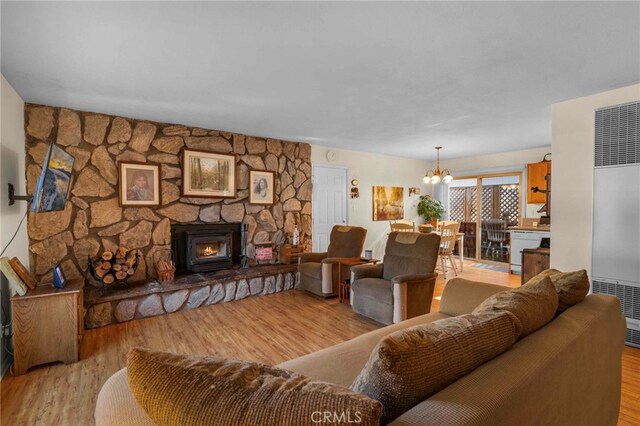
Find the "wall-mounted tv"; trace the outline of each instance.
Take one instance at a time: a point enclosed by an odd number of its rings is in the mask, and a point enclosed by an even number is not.
[[[52,143],[47,152],[43,166],[43,171],[37,183],[33,200],[32,207],[32,212],[43,212],[63,210],[68,196],[71,185],[72,173],[74,161],[74,157],[64,151],[64,150]]]

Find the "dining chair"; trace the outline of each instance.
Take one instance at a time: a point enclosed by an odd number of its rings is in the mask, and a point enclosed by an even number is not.
[[[448,270],[447,265],[447,260],[452,268],[455,276],[457,276],[457,268],[454,261],[453,256],[455,245],[457,240],[460,227],[460,223],[458,222],[449,221],[449,224],[443,224],[440,233],[441,239],[439,253],[440,261],[445,281],[447,277]]]
[[[445,220],[441,221],[438,221],[437,224],[436,229],[437,231],[441,231],[443,227],[451,224],[458,223],[460,223],[456,221]]]
[[[391,220],[390,225],[391,232],[415,232],[415,225],[413,221],[392,221]]]
[[[483,222],[483,227],[485,231],[486,229],[488,243],[486,247],[486,257],[489,257],[489,251],[494,252],[498,245],[499,245],[501,255],[505,247],[508,248],[507,241],[507,222],[501,219],[489,219]]]

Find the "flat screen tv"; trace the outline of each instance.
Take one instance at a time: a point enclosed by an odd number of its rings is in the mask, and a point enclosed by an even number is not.
[[[43,166],[43,170],[38,180],[36,187],[32,204],[32,212],[46,212],[63,210],[68,196],[71,185],[72,173],[74,161],[74,157],[64,151],[64,150],[52,143],[47,152]]]

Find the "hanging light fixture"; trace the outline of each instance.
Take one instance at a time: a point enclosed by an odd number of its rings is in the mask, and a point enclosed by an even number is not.
[[[437,162],[435,170],[428,170],[425,175],[423,179],[423,183],[431,183],[435,184],[441,182],[448,183],[452,181],[453,179],[448,169],[440,170],[439,161],[439,151],[443,148],[439,146],[434,148],[437,150]]]

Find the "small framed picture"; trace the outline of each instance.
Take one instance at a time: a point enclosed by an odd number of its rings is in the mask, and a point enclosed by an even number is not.
[[[273,243],[259,243],[255,245],[256,251],[256,261],[258,264],[269,263],[273,260]]]
[[[58,265],[53,268],[52,274],[53,272],[53,286],[57,288],[64,288],[64,287],[66,283],[66,279],[64,276],[64,274],[60,265]]]
[[[161,197],[160,178],[161,174],[160,165],[156,164],[125,162],[119,163],[119,198],[121,206],[159,206]]]
[[[274,204],[275,182],[275,172],[266,171],[250,170],[249,173],[249,182],[250,186],[249,191],[249,204]]]
[[[182,183],[182,196],[193,197],[232,198],[236,198],[236,156],[233,154],[226,154],[183,149],[183,153],[182,174],[183,178]]]

